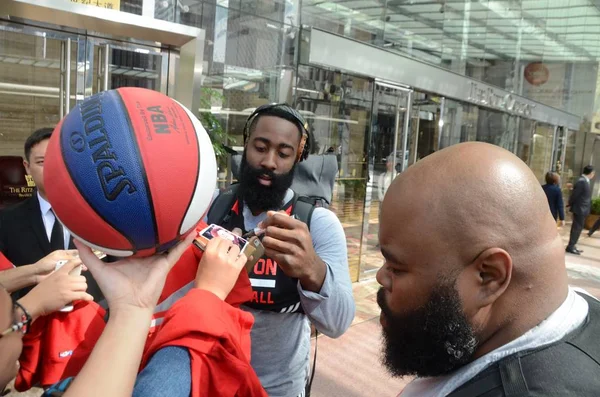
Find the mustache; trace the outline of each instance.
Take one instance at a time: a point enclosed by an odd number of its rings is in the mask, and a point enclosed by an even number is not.
[[[264,168],[257,168],[259,169],[254,169],[253,172],[258,176],[260,176],[265,175],[271,179],[275,179],[279,176],[276,174],[271,170]]]
[[[377,303],[381,310],[383,314],[386,318],[392,318],[394,317],[386,301],[385,296],[385,291],[383,287],[380,287],[377,293],[376,298]]]

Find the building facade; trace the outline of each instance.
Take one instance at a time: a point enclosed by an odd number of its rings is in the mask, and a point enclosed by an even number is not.
[[[372,277],[382,263],[377,244],[380,178],[391,160],[394,175],[433,152],[459,142],[481,141],[503,146],[528,163],[542,184],[545,172],[552,170],[561,174],[564,191],[586,164],[597,163],[596,133],[600,133],[598,59],[600,55],[600,8],[592,0],[357,0],[326,1],[318,0],[46,0],[41,6],[36,0],[4,0],[0,6],[0,157],[21,156],[24,139],[37,128],[55,125],[74,104],[99,91],[126,86],[137,86],[157,90],[174,97],[189,107],[207,125],[220,124],[225,145],[241,150],[244,121],[255,107],[271,102],[288,102],[305,114],[316,140],[315,153],[337,156],[339,169],[332,207],[342,221],[347,234],[351,276],[353,280]],[[223,187],[232,181],[228,157],[220,158],[219,186]]]

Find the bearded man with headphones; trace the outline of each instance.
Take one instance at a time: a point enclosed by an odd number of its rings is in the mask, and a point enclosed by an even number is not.
[[[207,222],[218,224],[229,229],[238,228],[244,232],[257,231],[261,233],[265,254],[249,273],[254,298],[243,307],[254,315],[255,321],[252,331],[251,364],[269,396],[295,397],[304,395],[309,378],[310,334],[310,321],[317,331],[334,338],[342,335],[350,325],[354,317],[355,309],[348,269],[346,239],[342,225],[333,212],[312,203],[291,190],[296,165],[307,158],[310,150],[307,123],[298,111],[285,104],[269,104],[257,108],[248,118],[244,131],[244,150],[241,165],[239,182],[220,194],[214,201],[208,213]]]
[[[239,308],[253,314],[254,322],[251,331],[251,365],[264,390],[252,390],[247,394],[239,392],[234,395],[266,395],[273,397],[309,397],[312,380],[310,373],[310,323],[319,332],[333,338],[341,336],[349,327],[354,317],[355,307],[349,275],[345,232],[340,222],[333,212],[323,207],[316,206],[311,198],[299,196],[291,188],[296,165],[308,157],[310,143],[307,125],[301,114],[286,104],[269,104],[258,108],[249,116],[244,129],[244,150],[241,165],[239,183],[232,185],[214,199],[205,219],[208,224],[217,224],[229,230],[240,229],[244,235],[253,234],[261,238],[265,253],[247,273],[252,289],[252,298]],[[158,351],[137,379],[133,397],[189,397],[194,370],[187,348],[176,345]],[[221,385],[217,385],[211,396],[231,395],[226,381]],[[228,338],[237,338],[235,328],[229,330]],[[192,315],[185,320],[192,326],[195,319]],[[220,361],[232,360],[232,356],[225,355]],[[218,373],[213,373],[211,379],[220,377]]]

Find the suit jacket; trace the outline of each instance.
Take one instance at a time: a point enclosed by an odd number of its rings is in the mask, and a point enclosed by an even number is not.
[[[585,216],[589,215],[591,208],[591,197],[592,193],[590,184],[585,177],[581,176],[575,185],[570,197],[569,201],[570,211],[577,215],[581,215]]]
[[[16,266],[31,265],[52,252],[43,221],[37,194],[34,193],[32,197],[16,205],[0,211],[0,250],[9,261]],[[89,272],[82,273],[86,277],[88,284],[88,291],[98,302],[104,298],[97,284]],[[30,291],[32,286],[19,291],[16,295],[20,297]],[[71,243],[69,248],[76,248]]]
[[[559,186],[555,185],[546,184],[542,186],[542,187],[547,197],[551,213],[556,221],[559,217],[561,221],[565,219],[564,210],[564,205],[563,201],[562,192]]]

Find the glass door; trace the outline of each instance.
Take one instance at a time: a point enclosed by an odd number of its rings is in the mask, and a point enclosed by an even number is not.
[[[561,169],[559,172],[561,179],[560,181],[564,199],[566,203],[571,191],[571,190],[579,175],[575,170],[576,156],[576,137],[577,131],[564,128],[564,135],[563,148],[561,159]]]
[[[519,125],[519,132],[518,134],[516,155],[524,162],[528,165],[530,165],[532,146],[533,135],[536,127],[536,122],[529,119],[521,118]]]
[[[33,194],[35,185],[32,179],[27,177],[23,164],[24,144],[28,136],[38,129],[46,127],[53,128],[75,103],[77,92],[77,56],[81,36],[9,22],[0,21],[0,208],[25,200]]]
[[[409,157],[408,164],[411,165],[430,154],[440,149],[441,140],[444,123],[440,117],[443,110],[443,106],[444,98],[430,94],[414,91],[412,98],[411,124],[408,148],[409,152],[408,157]]]
[[[338,175],[335,181],[330,209],[336,214],[344,227],[348,252],[350,277],[354,281],[358,281],[360,274],[360,255],[364,217],[364,206],[368,180],[368,171],[367,156],[372,104],[373,82],[364,78],[318,68],[301,65],[298,70],[298,82],[296,88],[296,107],[306,118],[315,141],[311,143],[314,155],[336,156],[338,165]]]
[[[0,22],[0,156],[23,156],[23,146],[26,139],[33,131],[43,127],[54,127],[75,103],[77,88],[77,74],[76,63],[80,36],[23,25],[5,22]]]
[[[476,141],[478,132],[477,128],[479,113],[479,109],[477,106],[445,98],[444,103],[441,136],[439,148],[442,149],[459,143],[471,141]]]
[[[553,151],[552,162],[552,171],[556,172],[560,175],[562,175],[564,164],[565,150],[565,146],[567,138],[568,130],[566,127],[558,127],[555,134]]]
[[[91,77],[86,83],[86,90],[93,94],[106,90],[124,87],[139,87],[154,90],[168,95],[169,51],[161,48],[143,45],[131,42],[124,42],[109,40],[101,38],[89,38],[88,43],[90,55]]]
[[[553,150],[555,127],[551,125],[539,122],[541,123],[536,123],[535,131],[533,135],[532,149],[531,162],[530,166],[541,185],[545,183],[545,175],[550,169]]]
[[[383,262],[378,243],[379,219],[379,213],[384,196],[390,184],[397,174],[407,166],[408,156],[405,139],[408,135],[403,132],[408,128],[410,111],[408,108],[411,102],[412,91],[403,87],[376,82],[374,92],[373,111],[371,121],[371,131],[369,141],[368,164],[368,173],[369,177],[365,201],[361,250],[361,278],[371,276],[382,266]]]

